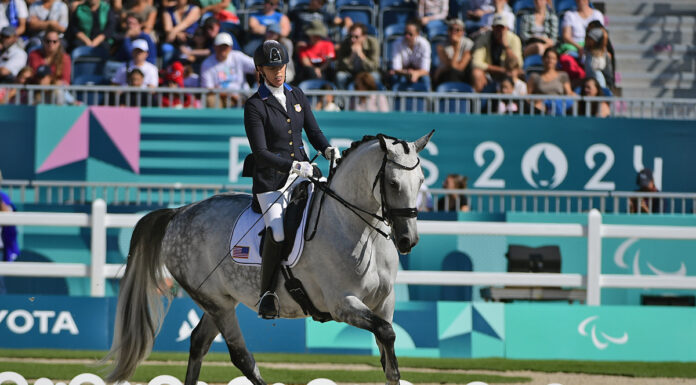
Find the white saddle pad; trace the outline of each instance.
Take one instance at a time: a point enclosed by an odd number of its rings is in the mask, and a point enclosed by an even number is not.
[[[238,218],[234,226],[230,247],[230,254],[236,263],[248,265],[260,265],[261,261],[260,248],[261,234],[264,229],[264,221],[261,214],[257,213],[252,210],[250,204]],[[308,203],[305,208],[303,213],[302,220],[296,234],[292,251],[286,260],[281,264],[294,267],[303,251],[304,241],[304,231],[314,187],[311,183],[308,187]]]

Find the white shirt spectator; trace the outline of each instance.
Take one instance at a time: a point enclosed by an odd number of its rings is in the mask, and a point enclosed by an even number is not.
[[[128,72],[131,68],[135,67],[141,70],[144,76],[142,88],[153,87],[158,87],[159,83],[159,74],[156,66],[146,61],[139,66],[134,66],[132,61],[120,67],[111,80],[112,83],[118,85],[127,86],[127,76]]]
[[[16,8],[17,14],[17,18],[22,19],[28,19],[28,9],[26,4],[24,0],[10,0],[6,2],[0,0],[0,29],[6,26],[10,26],[10,23],[7,16],[9,7],[11,2],[14,2]]]
[[[39,0],[30,6],[29,11],[29,17],[34,16],[42,21],[57,21],[62,27],[67,28],[69,20],[68,6],[61,0],[53,1],[50,9],[46,9],[43,5],[45,3],[41,0]],[[37,36],[43,36],[46,31],[41,31]]]
[[[569,27],[571,28],[571,32],[572,40],[578,43],[584,43],[586,30],[589,23],[595,20],[599,21],[604,26],[604,15],[599,11],[593,8],[591,16],[584,20],[578,13],[577,11],[569,11],[565,13],[562,24],[562,28]]]
[[[254,74],[256,70],[254,64],[253,59],[242,52],[238,51],[230,51],[225,61],[218,62],[214,54],[208,57],[201,65],[201,87],[208,88],[243,89],[248,89],[249,85],[247,84],[245,74]]]
[[[408,46],[403,38],[398,41],[395,45],[392,66],[392,70],[413,69],[421,69],[430,70],[431,62],[431,47],[429,41],[422,36],[417,36],[413,49]]]
[[[21,69],[26,65],[28,54],[16,43],[0,53],[0,67],[4,67],[11,72],[13,76],[16,76]]]

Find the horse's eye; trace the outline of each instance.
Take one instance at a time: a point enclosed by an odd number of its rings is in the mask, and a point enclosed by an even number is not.
[[[394,188],[398,188],[398,182],[395,180],[391,180],[389,183],[390,187]]]

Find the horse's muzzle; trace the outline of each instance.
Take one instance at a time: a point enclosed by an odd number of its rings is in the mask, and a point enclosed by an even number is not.
[[[401,254],[405,254],[410,253],[411,249],[419,242],[419,238],[416,234],[415,239],[407,236],[403,236],[398,238],[396,244],[398,250]]]

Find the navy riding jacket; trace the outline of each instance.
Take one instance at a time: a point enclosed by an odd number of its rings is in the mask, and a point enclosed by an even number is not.
[[[251,174],[253,178],[252,193],[257,194],[280,189],[286,183],[293,161],[308,161],[309,159],[302,142],[302,130],[303,126],[312,146],[322,153],[330,145],[320,129],[312,112],[310,104],[305,95],[299,88],[284,84],[284,92],[286,97],[287,113],[265,84],[260,85],[258,91],[247,100],[244,111],[244,121],[246,133],[250,143],[253,157],[253,170]]]

